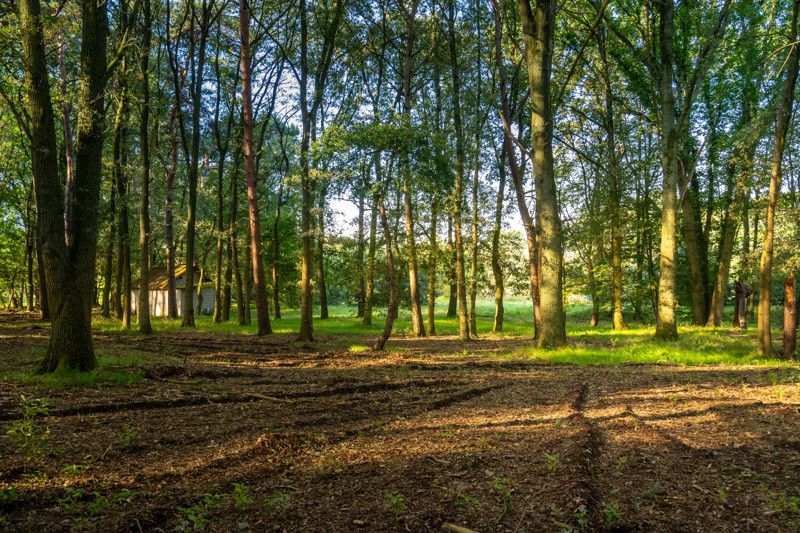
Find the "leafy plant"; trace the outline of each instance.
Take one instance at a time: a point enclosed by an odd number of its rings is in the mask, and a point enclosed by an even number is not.
[[[478,499],[473,496],[469,494],[463,493],[458,493],[456,498],[455,505],[461,507],[475,507],[481,505]]]
[[[621,512],[619,505],[615,502],[611,502],[603,506],[603,514],[605,522],[608,526],[613,526],[619,523],[622,517]]]
[[[49,430],[39,424],[38,418],[49,415],[50,398],[44,398],[38,399],[21,396],[21,403],[23,414],[23,418],[12,423],[6,432],[7,437],[17,447],[24,458],[26,471],[34,463],[41,460],[49,440]]]
[[[551,473],[555,471],[559,463],[559,454],[551,454],[544,451],[544,455],[547,461],[548,469]]]
[[[404,494],[401,492],[396,491],[394,492],[385,494],[385,502],[383,507],[384,509],[392,512],[396,521],[399,521],[406,509],[406,500]]]
[[[249,494],[247,485],[239,483],[233,483],[234,490],[233,492],[234,504],[236,508],[240,510],[244,508],[253,502],[253,498]]]
[[[208,513],[219,503],[227,498],[228,494],[218,494],[206,493],[201,496],[201,500],[194,505],[187,507],[179,507],[178,509],[184,522],[175,527],[175,531],[190,531],[188,530],[199,531],[204,530],[208,523]]]

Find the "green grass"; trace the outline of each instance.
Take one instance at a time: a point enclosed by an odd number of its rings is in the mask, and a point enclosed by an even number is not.
[[[629,329],[614,332],[606,316],[595,328],[589,326],[590,307],[584,305],[572,305],[567,312],[568,346],[552,350],[537,349],[533,342],[520,348],[510,348],[504,353],[493,352],[493,357],[524,358],[546,362],[585,365],[612,365],[637,363],[691,365],[777,365],[798,368],[796,363],[764,358],[757,354],[754,324],[746,331],[731,327],[709,328],[685,325],[679,326],[679,339],[675,341],[658,341],[653,338],[654,325],[629,322]],[[143,379],[142,369],[150,356],[136,350],[99,346],[96,350],[99,368],[87,373],[57,373],[37,376],[33,371],[44,354],[44,347],[32,348],[22,356],[23,365],[17,365],[14,370],[0,371],[0,379],[38,386],[43,388],[92,387],[103,385],[135,385]],[[383,329],[386,309],[376,309],[372,326],[364,326],[352,306],[335,305],[330,307],[330,318],[322,321],[315,316],[314,330],[321,347],[333,344],[341,349],[356,353],[368,351],[371,344],[370,336],[378,335]],[[531,338],[533,331],[530,305],[527,300],[506,300],[504,331],[496,334],[491,332],[495,304],[490,300],[479,301],[477,308],[478,333],[480,338]],[[196,330],[212,333],[242,335],[256,335],[256,325],[240,326],[235,315],[228,323],[214,324],[210,316],[198,316],[196,320]],[[437,302],[437,334],[442,335],[457,335],[459,319],[446,317],[447,300],[441,297]],[[292,335],[299,329],[299,314],[297,310],[288,310],[280,320],[272,319],[274,333]],[[155,334],[184,331],[179,320],[153,318]],[[410,312],[402,308],[394,329],[396,334],[411,333]],[[94,329],[103,332],[120,332],[119,321],[95,318]],[[777,328],[772,335],[778,349],[781,333]],[[457,352],[467,356],[472,354],[459,345]],[[780,309],[775,308],[774,324],[778,325]],[[134,326],[126,334],[139,335]],[[687,321],[685,313],[679,313],[679,320]],[[725,318],[730,324],[730,308]],[[388,350],[394,349],[390,340]]]
[[[614,331],[606,318],[595,328],[589,326],[590,307],[586,305],[572,305],[567,310],[568,347],[552,350],[540,350],[533,345],[501,354],[510,357],[522,357],[551,362],[585,365],[609,365],[627,363],[666,363],[684,365],[722,364],[733,365],[795,364],[760,357],[756,351],[754,322],[746,332],[732,327],[709,328],[686,325],[680,325],[678,341],[658,341],[653,339],[654,325],[629,322],[629,330]],[[369,343],[364,337],[379,334],[383,329],[386,309],[376,309],[371,327],[363,325],[353,306],[331,305],[329,319],[321,320],[315,316],[314,330],[317,337],[332,335],[343,348],[355,352],[367,351]],[[476,312],[479,337],[530,337],[533,332],[530,304],[526,299],[506,300],[504,331],[497,334],[491,333],[494,314],[494,301],[479,299]],[[235,316],[228,323],[214,324],[210,316],[198,316],[196,320],[197,330],[215,333],[240,334],[256,334],[256,325],[240,326]],[[436,324],[438,335],[457,335],[459,319],[446,317],[447,298],[438,298]],[[272,319],[274,333],[291,334],[299,330],[299,311],[287,310],[281,319]],[[170,332],[181,331],[180,321],[157,318],[152,320],[156,332]],[[410,312],[402,308],[394,329],[395,334],[411,333]],[[102,331],[120,331],[119,322],[102,318],[95,321],[95,326]],[[775,307],[773,324],[780,325],[780,309]],[[687,320],[688,313],[682,309],[678,312],[679,320]],[[776,344],[780,339],[780,330],[775,329],[773,334]],[[726,322],[730,323],[731,308],[726,313]],[[133,328],[129,334],[138,335]]]

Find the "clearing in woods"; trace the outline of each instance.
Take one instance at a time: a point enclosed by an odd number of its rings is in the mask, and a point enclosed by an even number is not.
[[[27,531],[62,530],[194,530],[311,531],[439,530],[446,522],[477,531],[780,531],[800,528],[800,373],[797,366],[742,359],[750,365],[687,366],[668,363],[597,365],[558,363],[559,355],[530,350],[530,341],[520,335],[485,335],[465,344],[452,337],[418,339],[402,335],[392,339],[390,353],[369,350],[374,334],[320,334],[315,345],[295,343],[295,334],[281,333],[265,338],[232,333],[167,331],[148,338],[104,330],[95,335],[102,368],[80,383],[30,376],[49,331],[25,314],[4,314],[0,323],[0,365],[8,371],[0,379],[0,529]],[[645,330],[580,337],[573,326],[571,347],[579,363],[592,352],[599,361],[618,350],[634,358],[643,343],[667,359],[710,350],[710,341],[690,331],[678,345],[653,344]],[[753,338],[723,328],[715,330],[718,345],[753,342]],[[330,329],[346,326],[348,318],[332,319]],[[37,414],[35,400],[47,397],[47,405]]]

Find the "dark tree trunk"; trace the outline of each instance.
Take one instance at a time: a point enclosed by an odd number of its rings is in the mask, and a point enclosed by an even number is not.
[[[97,227],[101,177],[104,117],[104,93],[107,71],[106,62],[97,58],[106,58],[106,37],[108,29],[106,5],[88,1],[81,4],[82,39],[78,129],[77,133],[73,229],[75,237],[69,247],[65,241],[64,192],[58,174],[56,138],[45,51],[40,6],[38,0],[21,0],[18,5],[24,56],[23,68],[28,96],[29,114],[32,118],[32,168],[37,199],[37,221],[49,301],[52,311],[52,330],[44,359],[38,369],[42,372],[51,372],[59,368],[84,371],[94,368],[96,364],[91,331],[91,308],[94,294]]]
[[[139,298],[137,309],[137,316],[139,331],[144,334],[150,334],[152,330],[149,307],[149,274],[150,246],[149,190],[150,180],[149,121],[150,104],[149,95],[149,63],[152,31],[151,22],[151,9],[150,0],[143,0],[143,17],[141,57],[140,69],[142,78],[142,103],[140,131],[140,146],[142,162],[142,172],[139,245],[140,249],[140,275]]]
[[[381,223],[384,235],[386,254],[387,268],[386,278],[389,291],[388,307],[386,321],[383,333],[376,343],[375,350],[382,351],[392,333],[393,325],[398,313],[398,292],[394,264],[394,259],[392,247],[392,240],[390,228],[386,214],[383,199],[381,198],[378,203]]]

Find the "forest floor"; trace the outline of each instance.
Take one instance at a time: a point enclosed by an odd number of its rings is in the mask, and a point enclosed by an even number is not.
[[[800,368],[790,363],[696,365],[623,363],[593,365],[553,362],[531,352],[526,337],[485,335],[467,344],[451,336],[421,339],[403,336],[391,339],[389,353],[372,352],[370,335],[319,333],[316,344],[300,344],[287,332],[267,337],[208,331],[168,331],[147,337],[103,329],[95,335],[101,369],[87,377],[66,382],[31,375],[46,343],[48,329],[26,314],[0,314],[0,459],[0,530],[29,531],[89,530],[94,531],[205,530],[220,531],[434,531],[448,523],[478,531],[800,531]],[[572,338],[571,348],[579,355],[629,349],[643,342],[607,336]],[[718,348],[729,338],[742,333],[719,329]],[[657,348],[668,361],[672,348],[664,343]],[[713,343],[703,339],[698,349],[712,351]]]

